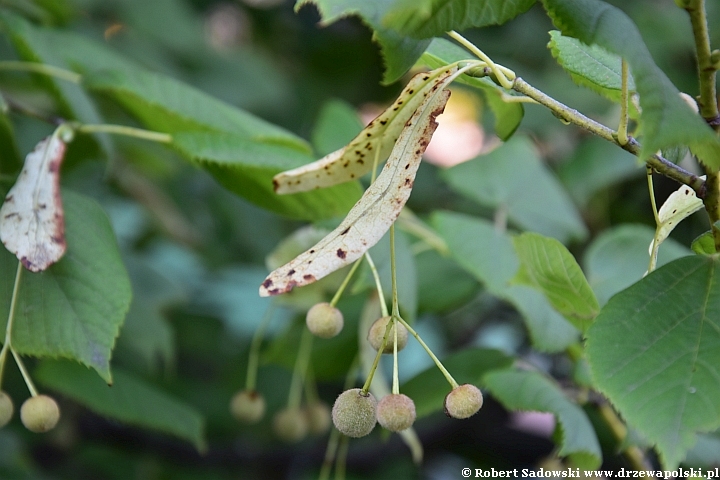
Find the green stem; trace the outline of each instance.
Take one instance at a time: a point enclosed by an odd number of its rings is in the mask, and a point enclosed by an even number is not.
[[[12,354],[22,375],[23,378],[30,393],[33,397],[37,396],[38,394],[33,382],[21,358],[14,349],[11,349]]]
[[[346,276],[330,302],[331,306],[335,307],[341,296],[348,284],[354,274],[361,263],[363,259],[361,256],[358,260],[356,260],[350,270]]]
[[[704,0],[688,0],[685,9],[689,15],[692,27],[696,49],[699,86],[699,92],[698,105],[702,116],[716,131],[720,131],[720,118],[718,118],[718,109],[716,93],[716,75],[717,67],[711,58],[712,54],[710,44]]]
[[[108,133],[133,137],[161,143],[168,143],[172,142],[172,136],[169,134],[157,132],[131,127],[119,125],[101,124],[81,124],[74,127],[77,132],[86,133]]]
[[[14,321],[20,283],[23,270],[22,264],[18,262],[12,294],[5,335],[2,350],[0,350],[0,388],[2,385],[2,379],[8,351],[13,351],[11,343],[12,333],[12,329]]]
[[[335,457],[340,438],[340,431],[334,428],[333,428],[330,435],[323,462],[319,475],[318,480],[327,480],[329,479],[332,467]]]
[[[41,74],[65,80],[77,84],[81,82],[82,76],[72,71],[49,65],[35,62],[13,61],[0,61],[0,70],[17,71],[23,71]]]
[[[390,254],[391,268],[392,302],[392,316],[399,316],[399,308],[397,288],[396,269],[395,240],[395,233],[394,222],[390,227]]]
[[[339,447],[337,457],[335,473],[335,480],[344,480],[346,475],[346,464],[349,445],[349,437],[343,435],[340,438]]]
[[[459,43],[484,62],[485,62],[495,75],[498,81],[502,87],[509,90],[513,88],[512,80],[515,80],[515,73],[511,70],[505,67],[496,64],[483,52],[476,46],[455,31],[451,31],[446,34]]]
[[[255,332],[252,339],[249,354],[245,388],[250,391],[254,391],[256,387],[257,373],[258,369],[260,349],[266,328],[273,316],[276,307],[275,303],[271,303]]]
[[[433,361],[440,370],[446,379],[453,389],[458,387],[459,385],[449,372],[426,344],[417,333],[402,317],[398,317],[398,320],[402,323],[421,345],[425,349],[426,353],[430,356]]]
[[[366,396],[369,391],[375,372],[376,371],[381,357],[385,348],[389,335],[394,324],[394,316],[392,320],[387,323],[382,342],[375,356],[374,360],[362,389],[362,393]]]
[[[647,178],[649,194],[654,217],[656,225],[655,234],[654,234],[652,247],[650,252],[650,256],[648,268],[648,273],[652,272],[656,268],[658,251],[659,247],[659,242],[658,242],[661,224],[657,208],[654,191],[654,187],[652,177],[652,169],[648,165],[647,170]]]
[[[621,109],[620,114],[620,119],[617,134],[617,142],[622,146],[626,145],[628,141],[627,129],[628,125],[628,79],[629,75],[628,70],[628,64],[623,58],[621,61],[621,101],[620,105]]]
[[[388,316],[389,314],[385,300],[384,294],[382,286],[377,269],[369,253],[370,252],[365,252],[365,257],[367,261],[373,275],[380,301],[380,305],[381,311],[383,316]]]
[[[641,145],[630,136],[626,145],[620,145],[613,130],[589,118],[574,109],[570,108],[525,82],[522,78],[518,77],[513,83],[513,89],[534,99],[542,105],[548,108],[558,117],[565,122],[572,123],[598,136],[619,146],[625,150],[637,156],[641,153]],[[655,154],[644,161],[656,171],[667,177],[689,186],[695,191],[699,198],[705,198],[705,181],[698,176],[683,169],[659,155]]]
[[[398,356],[398,330],[396,317],[393,316],[390,323],[393,325],[394,340],[393,351],[393,372],[392,393],[396,395],[399,394],[399,379]]]
[[[301,406],[302,392],[302,386],[308,366],[311,354],[313,335],[307,328],[303,328],[303,332],[301,338],[290,388],[287,405],[288,409],[297,409]]]

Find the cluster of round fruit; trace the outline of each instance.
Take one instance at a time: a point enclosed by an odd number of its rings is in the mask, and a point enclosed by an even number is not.
[[[350,437],[358,438],[370,434],[377,422],[390,431],[398,432],[411,427],[416,419],[415,403],[408,396],[401,394],[391,394],[384,397],[378,402],[370,392],[365,392],[359,388],[353,388],[341,393],[334,404],[332,411],[333,423],[340,432]],[[446,396],[444,404],[445,413],[450,417],[460,419],[468,418],[478,412],[482,405],[483,399],[481,392],[476,386],[469,384],[464,384],[456,387]]]
[[[280,439],[289,442],[298,442],[309,434],[320,435],[326,432],[330,427],[331,421],[330,408],[325,402],[315,401],[300,408],[286,408],[276,413],[273,419],[273,430]],[[250,424],[259,422],[264,416],[266,408],[264,397],[258,392],[253,390],[243,390],[236,393],[231,400],[230,409],[232,414],[237,420]]]
[[[416,418],[416,411],[414,401],[404,394],[396,393],[385,396],[378,402],[370,392],[359,388],[353,388],[342,393],[337,399],[332,410],[332,421],[340,432],[350,437],[361,437],[370,433],[378,422],[389,431],[398,432],[411,428]],[[396,321],[388,328],[393,316],[383,316],[374,322],[369,331],[367,339],[371,346],[378,352],[381,348],[383,354],[392,354],[403,349],[407,344],[409,333],[407,327]],[[475,386],[470,384],[458,385],[446,396],[444,404],[445,413],[452,418],[465,419],[473,415],[481,408],[483,401],[482,392]],[[309,310],[306,317],[307,328],[315,335],[322,338],[331,338],[339,333],[343,326],[343,317],[341,312],[329,303],[318,303]]]
[[[36,395],[27,399],[21,407],[20,414],[21,420],[25,427],[32,432],[41,433],[46,432],[54,428],[58,422],[60,417],[60,411],[58,406],[54,399],[46,395]],[[14,406],[12,400],[4,391],[0,390],[0,428],[4,427],[12,418],[14,411]]]

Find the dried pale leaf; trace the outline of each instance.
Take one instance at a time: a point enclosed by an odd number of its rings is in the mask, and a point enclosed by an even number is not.
[[[64,217],[59,185],[59,170],[67,147],[58,133],[42,140],[31,153],[27,155],[22,171],[15,184],[8,193],[0,210],[0,239],[8,250],[14,254],[28,270],[35,272],[43,271],[62,258],[66,249],[64,226]]]
[[[703,201],[697,197],[695,193],[688,185],[684,185],[670,195],[658,211],[658,216],[660,223],[657,228],[656,238],[659,246],[669,235],[676,226],[683,220],[703,207]],[[655,239],[650,245],[650,252],[652,255],[653,246]]]
[[[445,66],[434,71],[419,73],[412,78],[393,104],[371,122],[347,145],[315,162],[276,175],[273,180],[275,191],[279,194],[287,194],[327,187],[360,178],[371,170],[376,156],[379,163],[387,158],[406,123],[426,98],[439,88],[457,70],[457,66]]]
[[[287,264],[275,270],[265,279],[260,288],[260,296],[276,295],[288,292],[295,287],[309,284],[356,260],[379,241],[399,215],[411,192],[415,176],[423,154],[437,125],[434,118],[442,112],[450,94],[446,89],[438,93],[429,95],[406,123],[384,168],[376,180],[366,191],[339,226],[314,246]]]

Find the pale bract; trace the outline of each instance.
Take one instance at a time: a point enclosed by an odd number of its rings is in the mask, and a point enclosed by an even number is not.
[[[655,238],[651,243],[649,248],[651,256],[656,242],[658,247],[669,235],[676,226],[683,220],[703,207],[703,203],[689,186],[684,185],[670,195],[658,211],[658,218],[660,223],[657,227]]]
[[[279,194],[288,194],[326,187],[358,179],[372,170],[376,158],[379,163],[388,158],[406,123],[424,101],[436,91],[436,87],[458,70],[457,65],[450,65],[428,72],[419,73],[412,78],[392,105],[372,121],[346,146],[312,163],[276,175],[273,180],[275,191]]]
[[[340,225],[314,246],[285,265],[275,270],[265,279],[260,288],[260,296],[277,295],[288,292],[295,287],[309,284],[356,260],[380,240],[397,218],[410,195],[420,161],[436,127],[435,117],[441,113],[451,93],[443,89],[452,78],[449,74],[435,83],[403,128],[381,173],[365,192]]]
[[[0,239],[7,249],[14,254],[27,269],[34,272],[44,271],[51,265],[61,259],[66,249],[64,226],[64,217],[59,184],[59,171],[67,146],[57,131],[53,135],[40,141],[32,152],[27,155],[23,168],[15,184],[8,193],[0,210]]]

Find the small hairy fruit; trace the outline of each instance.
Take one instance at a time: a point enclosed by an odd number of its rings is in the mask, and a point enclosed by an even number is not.
[[[230,404],[230,410],[233,417],[242,422],[251,424],[256,423],[262,419],[265,414],[266,406],[264,398],[259,392],[252,390],[243,390],[236,393],[232,398]]]
[[[59,421],[60,415],[60,411],[58,406],[54,399],[46,395],[37,395],[26,400],[21,407],[20,414],[22,422],[27,429],[36,433],[42,433],[53,429]]]
[[[308,429],[308,421],[304,412],[297,408],[287,408],[276,413],[273,420],[273,429],[276,435],[282,440],[291,443],[295,443],[300,441],[307,435]]]
[[[385,428],[394,432],[398,432],[410,428],[413,424],[416,418],[416,410],[413,400],[409,397],[403,394],[393,394],[383,397],[379,402],[377,408],[377,421]]]
[[[14,406],[12,400],[4,391],[0,390],[0,428],[4,427],[11,419],[13,415],[14,411]]]
[[[305,411],[307,418],[309,429],[312,434],[320,435],[326,433],[329,429],[331,425],[331,411],[329,406],[323,402],[317,401],[306,406]]]
[[[468,418],[478,412],[483,403],[483,397],[481,391],[475,386],[471,384],[463,384],[453,389],[445,398],[444,407],[446,415],[453,418],[462,419]]]
[[[342,312],[338,309],[334,307],[329,303],[325,302],[316,304],[307,312],[306,321],[307,327],[315,336],[326,339],[331,338],[339,334],[343,327],[344,322]]]
[[[390,328],[387,341],[383,350],[383,354],[392,354],[395,335],[394,329],[397,328],[397,350],[400,351],[406,346],[408,339],[408,331],[406,327],[399,322],[395,322],[395,326]],[[375,321],[370,328],[368,335],[368,340],[373,348],[377,351],[382,345],[383,340],[388,323],[393,318],[390,316],[384,316]]]
[[[357,438],[368,435],[373,429],[377,421],[376,416],[377,401],[371,393],[363,394],[361,389],[355,388],[346,391],[340,394],[333,405],[332,414],[333,423],[338,430],[345,435],[350,437]]]

